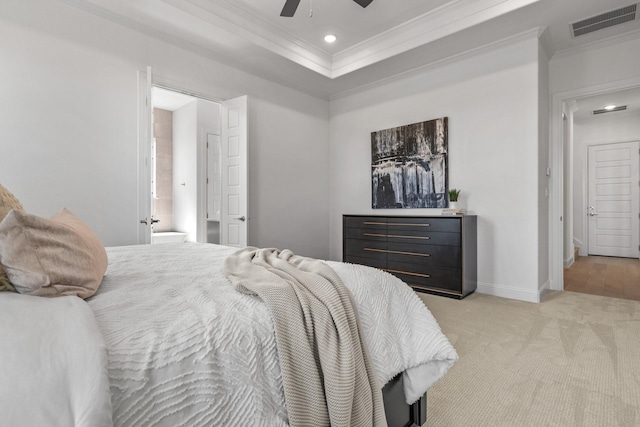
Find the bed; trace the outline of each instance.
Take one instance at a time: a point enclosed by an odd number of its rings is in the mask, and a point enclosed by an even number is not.
[[[218,245],[191,243],[173,243],[107,248],[108,266],[95,294],[83,300],[74,295],[49,298],[11,292],[0,292],[0,343],[4,357],[0,369],[0,411],[7,425],[141,426],[288,426],[289,421],[271,311],[259,297],[239,292],[224,273],[225,263],[238,249]],[[408,286],[389,274],[369,267],[326,261],[348,289],[359,318],[363,340],[379,387],[383,387],[384,407],[389,427],[419,425],[426,421],[425,393],[453,364],[458,356],[427,308]],[[3,222],[0,226],[0,262],[10,273],[12,259],[1,245]]]

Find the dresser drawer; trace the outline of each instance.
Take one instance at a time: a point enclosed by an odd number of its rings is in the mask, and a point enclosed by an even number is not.
[[[417,218],[407,217],[397,218],[386,218],[389,234],[399,230],[406,231],[415,232],[419,230],[424,230],[450,232],[456,232],[461,233],[460,218],[432,218]]]
[[[412,273],[401,269],[397,270],[390,265],[386,270],[411,286],[445,290],[460,293],[461,289],[460,285],[462,278],[462,273],[460,269],[448,268],[440,267],[432,269],[429,273]]]
[[[363,265],[377,268],[381,269],[385,269],[387,264],[386,258],[384,260],[369,258],[364,258],[353,256],[344,256],[344,262]]]
[[[344,239],[356,239],[373,240],[377,240],[386,241],[387,239],[386,229],[384,230],[380,230],[357,228],[346,228],[344,231]]]
[[[387,242],[385,241],[368,240],[358,239],[347,239],[345,247],[345,256],[382,260],[387,260]]]
[[[421,264],[433,266],[453,267],[457,267],[461,265],[462,250],[460,246],[448,246],[422,245],[399,243],[389,242],[386,249],[388,253],[388,262],[401,262]]]
[[[387,242],[392,243],[414,244],[421,245],[436,245],[461,246],[461,234],[454,232],[436,232],[423,230],[415,231],[410,233],[405,230],[399,230],[395,231],[389,230],[387,237]]]
[[[373,229],[377,230],[386,231],[387,226],[387,222],[384,218],[368,217],[345,217],[344,227],[349,228]]]

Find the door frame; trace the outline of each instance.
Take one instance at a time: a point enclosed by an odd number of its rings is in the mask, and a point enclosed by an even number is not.
[[[549,162],[551,166],[550,187],[551,187],[549,217],[549,241],[550,289],[564,291],[564,281],[563,277],[564,269],[564,241],[563,222],[562,218],[564,214],[564,193],[563,189],[564,181],[563,175],[565,171],[563,127],[563,117],[564,105],[579,98],[640,87],[640,77],[626,80],[597,85],[556,93],[551,95],[550,122],[550,137]],[[568,170],[570,177],[573,170]]]
[[[589,172],[589,160],[588,155],[589,147],[603,145],[609,145],[623,143],[634,143],[638,142],[638,139],[633,139],[631,140],[616,140],[594,141],[588,141],[583,143],[583,149],[582,147],[584,157],[582,174],[581,178],[582,188],[582,199],[585,203],[580,208],[579,214],[586,218],[587,215],[587,206],[589,199],[589,178],[588,180]],[[583,247],[580,248],[580,256],[587,256],[589,253],[589,243],[590,239],[589,234],[589,225],[590,221],[583,221],[582,231],[583,235]],[[636,188],[636,191],[640,191],[640,188]]]
[[[147,67],[146,70],[138,70],[138,133],[137,162],[138,166],[137,177],[137,183],[138,205],[136,223],[137,221],[137,244],[151,244],[152,230],[150,222],[152,213],[151,176],[151,157],[153,133],[152,130],[152,117],[153,109],[151,97],[152,73],[151,67]]]

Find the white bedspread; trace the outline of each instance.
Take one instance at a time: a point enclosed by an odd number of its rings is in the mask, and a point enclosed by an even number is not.
[[[0,426],[107,427],[111,425],[111,404],[107,371],[107,354],[105,345],[91,310],[83,300],[74,296],[51,298],[16,294],[12,292],[1,292],[0,300]]]
[[[411,404],[418,399],[451,367],[458,357],[456,352],[442,332],[437,322],[412,289],[399,279],[388,273],[372,268],[359,265],[326,261],[336,271],[352,294],[358,310],[366,341],[381,385],[385,384],[399,373],[404,371],[404,382],[406,403]]]
[[[109,350],[109,370],[113,408],[113,423],[118,426],[287,426],[287,417],[272,321],[266,306],[256,298],[236,292],[222,273],[223,260],[237,249],[220,246],[199,244],[166,244],[108,248],[109,268],[98,293],[89,300]],[[407,376],[407,401],[415,400],[453,364],[457,355],[422,302],[410,289],[392,276],[367,267],[330,263],[353,294],[364,328],[365,336],[381,386],[401,371],[411,368]]]

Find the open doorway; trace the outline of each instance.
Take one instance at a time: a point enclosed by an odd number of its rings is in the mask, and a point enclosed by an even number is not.
[[[206,208],[208,202],[217,206],[221,204],[220,200],[212,201],[212,197],[220,197],[219,192],[210,192],[201,195],[202,178],[198,172],[199,159],[202,155],[202,148],[217,142],[219,148],[221,113],[222,104],[154,86],[152,90],[153,118],[152,125],[153,137],[151,159],[152,235],[152,243],[161,243],[185,241],[219,243],[219,215],[210,214]],[[206,187],[220,184],[220,159],[219,154],[217,159],[207,159],[207,167],[205,181]],[[205,152],[208,157],[217,152],[213,148]]]
[[[564,146],[564,223],[563,266],[564,290],[640,300],[640,200],[640,110],[637,106],[640,100],[640,87],[565,100],[563,128]]]
[[[147,244],[164,237],[153,234],[168,233],[166,238],[195,242],[217,243],[230,246],[246,247],[248,239],[248,121],[248,99],[247,95],[225,100],[217,101],[183,91],[174,90],[153,81],[151,66],[139,72],[138,97],[139,128],[138,147],[138,243]],[[162,146],[158,151],[158,140],[154,140],[154,107],[158,116],[171,123],[170,129],[164,129],[163,137],[171,135],[171,149]],[[171,174],[156,170],[162,161],[171,166]],[[163,182],[172,189],[170,193],[157,188]],[[160,227],[158,219],[154,215],[166,217],[164,223]],[[171,160],[165,159],[170,150]]]

